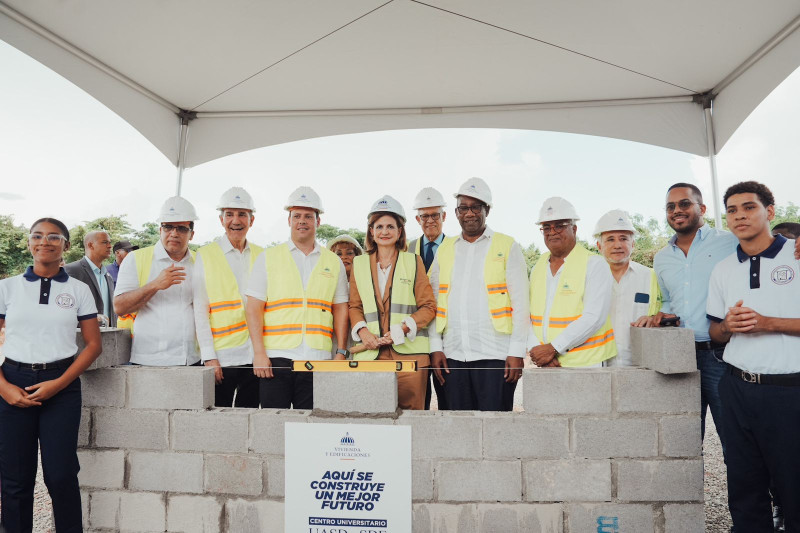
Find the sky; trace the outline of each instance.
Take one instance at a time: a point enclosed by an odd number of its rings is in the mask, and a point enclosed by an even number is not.
[[[511,235],[524,246],[534,243],[542,250],[542,238],[534,222],[544,198],[561,195],[571,201],[579,214],[578,237],[589,240],[598,217],[615,207],[662,220],[666,187],[681,180],[699,185],[711,210],[711,182],[707,158],[629,141],[554,132],[483,129],[399,130],[395,131],[336,136],[289,143],[236,154],[186,170],[181,194],[193,203],[199,215],[194,243],[202,244],[222,233],[215,208],[219,196],[230,186],[243,186],[254,196],[257,213],[250,239],[260,245],[288,238],[287,215],[282,206],[291,191],[299,185],[310,185],[321,195],[325,210],[321,221],[341,227],[365,229],[369,206],[384,194],[391,194],[406,207],[411,238],[420,233],[410,209],[415,195],[423,186],[436,186],[448,200],[445,234],[459,232],[452,195],[463,181],[476,175],[486,180],[492,190],[494,207],[488,216],[489,227]],[[55,216],[71,226],[103,216],[124,214],[135,228],[156,219],[163,200],[175,194],[176,172],[174,165],[127,123],[75,85],[0,40],[0,214],[13,215],[16,222],[28,225],[41,216]],[[721,191],[740,180],[754,179],[770,185],[779,205],[800,204],[800,69],[773,91],[741,126],[716,158]]]

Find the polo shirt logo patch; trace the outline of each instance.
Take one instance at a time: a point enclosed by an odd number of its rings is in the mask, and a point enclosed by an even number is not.
[[[771,280],[776,284],[780,285],[784,285],[789,283],[793,280],[795,275],[793,270],[790,266],[786,265],[782,265],[775,268],[771,273]]]
[[[64,309],[70,309],[74,308],[76,303],[75,298],[71,295],[67,293],[62,293],[57,296],[55,300],[56,305]]]

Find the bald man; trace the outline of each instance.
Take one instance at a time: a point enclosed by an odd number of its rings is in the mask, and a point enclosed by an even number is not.
[[[92,292],[98,311],[98,321],[103,325],[116,326],[117,318],[113,308],[114,281],[103,264],[111,255],[112,247],[110,236],[107,232],[98,230],[89,232],[85,236],[83,241],[85,252],[85,256],[79,260],[65,265],[64,268],[68,275],[87,284]]]

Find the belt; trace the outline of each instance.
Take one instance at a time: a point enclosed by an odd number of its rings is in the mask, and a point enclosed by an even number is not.
[[[18,362],[6,357],[3,366],[8,365],[14,366],[18,368],[34,370],[44,370],[56,368],[66,368],[70,366],[74,360],[74,357],[70,357],[63,359],[47,363],[26,363]]]
[[[712,341],[695,341],[695,350],[710,350],[718,348],[724,348],[726,345],[726,343],[719,343]]]
[[[800,373],[784,374],[762,374],[754,373],[742,370],[732,365],[728,364],[728,370],[731,375],[744,381],[749,383],[760,384],[786,386],[800,386]]]

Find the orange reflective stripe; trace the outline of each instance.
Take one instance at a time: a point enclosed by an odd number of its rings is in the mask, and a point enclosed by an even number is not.
[[[571,352],[578,351],[596,347],[604,345],[610,342],[614,341],[614,332],[612,328],[611,330],[602,335],[599,335],[588,339],[582,344],[567,351]]]
[[[232,310],[241,307],[241,300],[234,300],[236,301],[215,302],[211,303],[209,307],[209,312],[211,313],[228,310]]]
[[[299,333],[302,333],[303,328],[303,324],[285,324],[287,325],[264,326],[263,331],[264,335],[287,335]]]
[[[316,334],[331,337],[333,336],[333,329],[331,328],[319,325],[307,325],[306,328],[306,334]]]
[[[582,315],[571,317],[550,317],[549,322],[549,328],[565,328],[573,322],[581,317]]]
[[[499,318],[504,317],[511,316],[513,309],[510,307],[500,308],[491,310],[492,318]]]
[[[487,285],[487,291],[491,294],[506,292],[508,291],[507,285],[505,284],[496,284],[492,285]]]
[[[244,321],[234,325],[221,328],[211,328],[212,336],[216,338],[227,336],[247,329],[247,325]]]
[[[449,285],[445,284],[441,285],[440,284],[438,292],[440,293],[444,293],[448,292],[449,288]]]
[[[275,310],[293,307],[303,307],[303,299],[284,299],[282,300],[269,301],[265,303],[264,310],[266,312],[275,311]]]
[[[530,317],[532,324],[537,326],[541,326],[543,322],[543,317],[541,316],[534,315],[530,315]]]
[[[307,300],[308,307],[315,308],[320,308],[332,312],[332,302],[328,301],[312,299]]]
[[[437,310],[436,315],[442,317],[446,317],[447,312],[445,308],[437,307]]]

